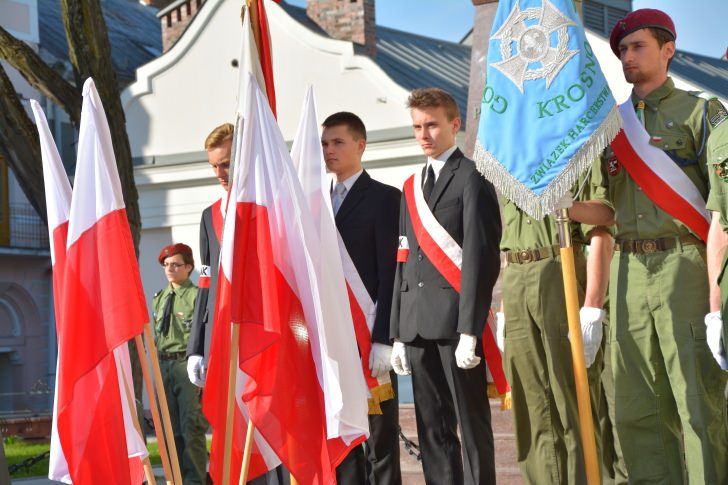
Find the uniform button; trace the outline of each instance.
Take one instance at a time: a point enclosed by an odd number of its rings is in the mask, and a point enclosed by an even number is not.
[[[423,260],[423,256],[422,254],[418,254],[418,260],[421,261]]]
[[[674,125],[673,121],[670,120],[666,122],[666,127],[668,128],[672,128]]]
[[[670,148],[669,147],[669,144],[665,144],[664,147],[666,149]]]
[[[642,191],[642,188],[639,186],[637,186],[637,190],[640,191]]]
[[[531,220],[529,219],[527,219],[526,223],[530,225],[531,224]]]
[[[418,287],[420,288],[424,287],[424,282],[420,281],[419,283],[418,281]]]
[[[640,219],[641,219],[645,216],[643,214],[639,213],[638,215],[637,213],[637,218]]]

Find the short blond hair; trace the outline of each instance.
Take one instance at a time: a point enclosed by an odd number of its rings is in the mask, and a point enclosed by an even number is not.
[[[212,131],[207,137],[204,144],[205,150],[209,150],[217,148],[229,140],[233,139],[234,125],[230,123],[225,123],[212,130]]]

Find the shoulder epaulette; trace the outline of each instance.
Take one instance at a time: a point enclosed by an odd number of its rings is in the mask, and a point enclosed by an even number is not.
[[[156,297],[164,291],[164,289],[162,289],[158,290],[158,291],[154,293],[153,297]]]
[[[687,91],[690,95],[701,98],[708,101],[709,101],[717,99],[719,98],[714,94],[703,91]]]

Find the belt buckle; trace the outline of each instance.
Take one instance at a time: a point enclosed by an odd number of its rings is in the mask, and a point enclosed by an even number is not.
[[[644,240],[641,242],[641,246],[642,252],[646,254],[650,254],[656,252],[657,250],[657,241],[655,240],[650,239],[648,240]]]
[[[520,261],[523,263],[527,263],[531,261],[532,259],[532,255],[530,251],[526,250],[523,250],[518,253]]]

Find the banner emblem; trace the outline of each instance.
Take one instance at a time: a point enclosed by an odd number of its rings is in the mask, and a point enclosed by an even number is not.
[[[566,28],[577,24],[547,0],[545,0],[541,8],[528,8],[522,11],[517,1],[507,20],[491,38],[501,41],[500,51],[503,61],[491,64],[516,85],[523,93],[524,81],[545,78],[547,88],[569,60],[580,51],[568,49],[569,36]],[[552,47],[551,34],[557,32],[557,45]],[[541,68],[533,68],[532,63],[541,63]],[[525,22],[537,20],[535,24]],[[515,46],[517,53],[512,53]]]

